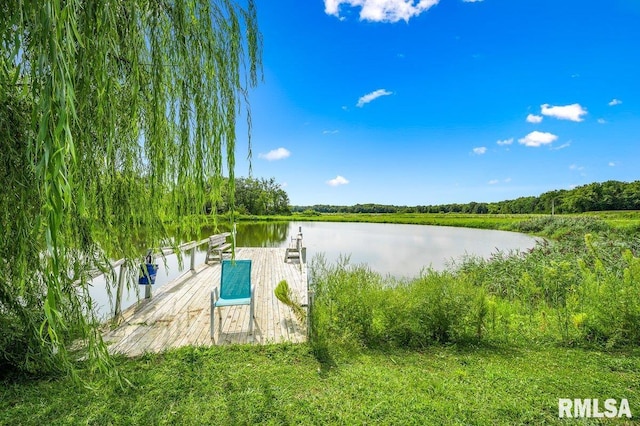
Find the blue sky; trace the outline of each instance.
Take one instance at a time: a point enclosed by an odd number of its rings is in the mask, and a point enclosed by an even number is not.
[[[610,179],[631,181],[639,179],[640,127],[640,0],[475,0],[258,0],[258,18],[264,45],[264,81],[249,94],[253,119],[253,177],[274,177],[285,188],[293,205],[372,203],[410,205],[499,201]],[[246,138],[240,132],[236,156],[238,176],[247,176]]]

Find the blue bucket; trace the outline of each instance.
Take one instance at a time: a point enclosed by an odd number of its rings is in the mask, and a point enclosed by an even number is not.
[[[155,284],[156,277],[158,268],[158,264],[146,263],[148,264],[141,265],[141,269],[138,283],[141,285],[147,285],[151,284],[151,285]]]

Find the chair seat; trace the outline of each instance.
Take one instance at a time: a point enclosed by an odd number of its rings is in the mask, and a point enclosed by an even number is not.
[[[226,300],[221,298],[216,301],[215,303],[215,307],[227,306],[242,305],[250,305],[251,301],[251,297],[247,298],[233,299]]]

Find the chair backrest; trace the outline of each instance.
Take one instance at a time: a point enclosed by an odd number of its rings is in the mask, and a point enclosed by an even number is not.
[[[212,246],[218,246],[224,244],[226,241],[226,237],[223,235],[219,234],[217,235],[213,235],[209,237],[209,245]]]
[[[221,291],[220,298],[227,300],[235,299],[250,298],[251,296],[251,260],[222,260],[221,283]]]

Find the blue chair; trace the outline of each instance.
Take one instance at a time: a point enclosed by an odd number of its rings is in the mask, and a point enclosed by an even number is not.
[[[249,331],[253,332],[254,308],[254,286],[251,285],[251,260],[222,260],[221,271],[220,294],[216,285],[211,293],[211,310],[210,314],[211,334],[212,339],[214,335],[214,309],[227,306],[246,305],[250,305],[250,314]],[[223,320],[219,309],[219,320]]]

